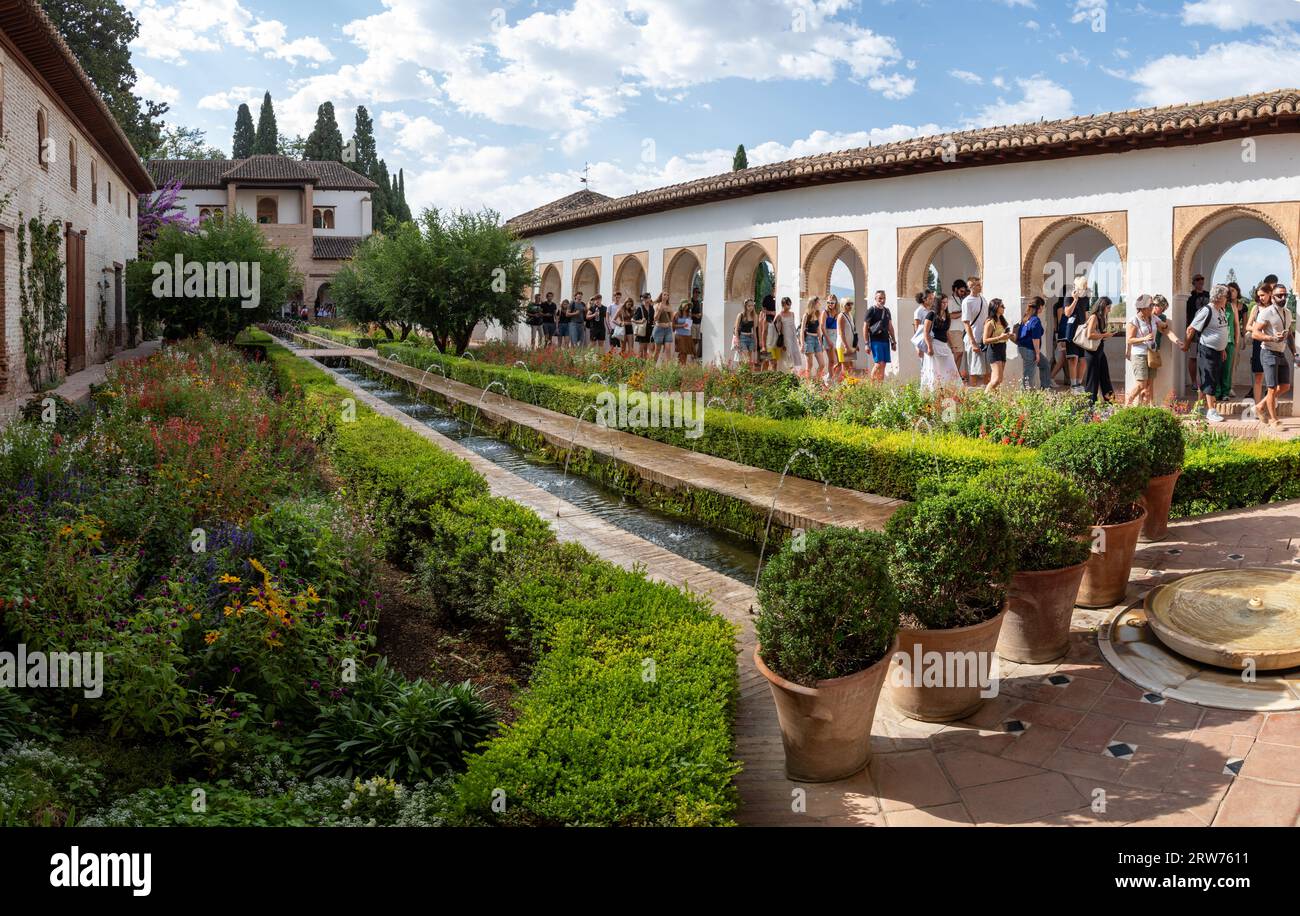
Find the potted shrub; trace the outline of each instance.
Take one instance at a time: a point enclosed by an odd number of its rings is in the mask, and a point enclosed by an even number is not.
[[[895,644],[899,618],[898,600],[889,576],[889,546],[883,534],[833,527],[811,531],[802,540],[792,539],[762,568],[757,595],[760,611],[755,623],[758,644],[754,656],[755,666],[769,682],[778,713],[786,759],[786,774],[793,780],[815,782],[843,779],[863,769],[870,759],[871,727],[881,686]]]
[[[1068,651],[1071,617],[1090,552],[1091,514],[1081,489],[1072,479],[1037,463],[1021,463],[982,472],[965,485],[1000,495],[1015,553],[1016,571],[1010,580],[1007,611],[996,649],[1001,657],[1015,662],[1037,664],[1061,657]]]
[[[1151,478],[1142,496],[1142,503],[1147,512],[1141,533],[1142,540],[1158,541],[1166,537],[1170,510],[1176,484],[1181,474],[1185,455],[1186,442],[1183,424],[1171,411],[1152,407],[1134,407],[1117,412],[1109,422],[1125,430],[1143,442],[1151,461]]]
[[[886,534],[893,544],[891,566],[903,616],[895,655],[885,689],[893,705],[908,717],[928,721],[947,721],[966,717],[982,703],[990,675],[995,677],[996,645],[1006,611],[1007,588],[1014,569],[1015,554],[1000,495],[968,486],[929,495],[900,509],[887,523]]]
[[[1086,424],[1064,430],[1047,441],[1037,454],[1043,463],[1073,479],[1082,488],[1094,525],[1091,550],[1079,591],[1077,606],[1089,608],[1108,607],[1121,601],[1125,595],[1139,534],[1146,516],[1140,500],[1150,478],[1151,463],[1147,445],[1122,425],[1107,422]]]

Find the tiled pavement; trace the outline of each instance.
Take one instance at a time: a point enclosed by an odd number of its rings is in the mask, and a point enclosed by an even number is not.
[[[805,826],[830,825],[920,826],[1005,825],[1111,826],[1120,825],[1300,825],[1300,712],[1259,714],[1206,709],[1143,694],[1103,662],[1092,631],[1110,611],[1078,611],[1070,651],[1059,664],[1004,666],[1000,692],[964,722],[925,724],[902,717],[883,699],[873,729],[872,766],[849,780],[819,785],[792,783],[783,774],[784,755],[769,687],[753,666],[752,589],[647,543],[532,486],[355,388],[368,403],[474,464],[496,493],[526,503],[552,522],[561,538],[580,541],[598,554],[626,566],[647,561],[653,577],[710,595],[718,612],[739,625],[740,696],[736,722],[736,752],[745,767],[737,779],[743,824]],[[1175,522],[1164,542],[1140,547],[1126,605],[1164,579],[1207,567],[1291,564],[1300,548],[1300,502]]]

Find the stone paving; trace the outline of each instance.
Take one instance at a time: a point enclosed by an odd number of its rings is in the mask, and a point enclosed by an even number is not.
[[[487,478],[493,492],[528,505],[550,521],[561,539],[579,541],[599,555],[626,567],[648,563],[651,577],[708,595],[719,613],[739,626],[740,695],[736,719],[736,754],[745,767],[737,779],[741,824],[804,826],[829,825],[890,826],[1044,825],[1067,826],[1170,825],[1300,825],[1300,712],[1263,714],[1206,709],[1170,700],[1153,704],[1105,663],[1096,644],[1095,629],[1114,609],[1075,612],[1071,647],[1065,659],[1047,665],[1004,665],[1000,692],[965,721],[945,724],[920,723],[903,717],[882,700],[873,730],[873,759],[869,768],[848,780],[818,785],[793,783],[784,776],[784,755],[769,686],[753,666],[752,589],[657,547],[534,487],[343,380],[361,399],[471,463]],[[1300,501],[1174,522],[1165,541],[1140,546],[1124,607],[1161,582],[1202,568],[1292,564],[1300,550]],[[1125,743],[1132,754],[1116,757],[1106,748]],[[803,798],[803,810],[796,811],[796,789]],[[1008,721],[1020,722],[1023,730],[1008,730]]]

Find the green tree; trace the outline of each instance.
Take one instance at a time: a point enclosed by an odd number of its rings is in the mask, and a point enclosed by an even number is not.
[[[403,221],[410,221],[412,218],[412,214],[406,198],[404,175],[404,169],[399,169],[398,182],[398,193],[400,209],[400,214],[399,219]]]
[[[396,218],[391,201],[392,191],[388,170],[385,161],[380,158],[375,173],[369,176],[378,186],[376,190],[372,195],[372,210],[375,224],[382,227],[386,225],[390,216]]]
[[[41,6],[87,74],[138,154],[144,157],[157,145],[162,128],[161,117],[169,110],[166,104],[142,99],[133,92],[139,77],[131,61],[129,46],[139,35],[138,21],[116,0],[41,0]]]
[[[733,161],[732,168],[734,172],[748,168],[748,164],[746,151],[744,145],[740,144],[737,148],[733,157]]]
[[[145,157],[152,159],[165,159],[212,160],[225,158],[223,151],[207,144],[205,131],[198,128],[191,128],[178,125],[164,127],[158,145]]]
[[[306,139],[299,134],[291,137],[281,134],[278,139],[275,152],[279,155],[297,159],[305,158]]]
[[[243,159],[252,156],[256,138],[256,134],[249,107],[246,103],[241,103],[237,112],[236,122],[232,142],[232,158]]]
[[[335,110],[332,102],[326,101],[318,107],[316,122],[312,131],[306,140],[303,155],[304,159],[318,161],[343,161],[343,144],[342,135],[336,119]]]
[[[376,145],[373,130],[373,122],[364,106],[358,106],[355,115],[355,125],[352,140],[352,161],[347,163],[356,172],[370,178],[376,173],[378,162]]]
[[[410,291],[405,288],[409,276],[392,272],[397,266],[407,270],[416,265],[414,254],[420,245],[419,230],[410,222],[394,228],[395,233],[406,233],[404,240],[380,233],[371,234],[357,248],[352,259],[337,272],[332,281],[331,290],[340,315],[359,325],[376,323],[390,340],[394,339],[393,324],[398,326],[401,340],[406,340],[415,323],[408,307]],[[408,247],[405,252],[396,250],[404,244]]]
[[[302,279],[287,248],[272,247],[258,226],[245,215],[239,214],[205,224],[201,232],[191,233],[171,225],[162,228],[149,250],[127,266],[127,303],[143,321],[162,321],[168,339],[192,336],[202,331],[220,341],[231,342],[243,328],[276,315],[284,302],[302,288]],[[215,269],[217,265],[234,265],[237,274]],[[175,268],[178,255],[182,265],[179,277]]]
[[[260,111],[252,152],[256,154],[276,154],[279,150],[279,135],[271,96],[268,90],[264,95]]]

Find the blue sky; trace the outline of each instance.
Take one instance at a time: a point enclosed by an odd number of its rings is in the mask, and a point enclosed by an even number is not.
[[[236,106],[272,91],[281,130],[306,134],[321,101],[334,101],[346,137],[356,104],[366,104],[376,121],[378,145],[390,168],[404,167],[411,206],[491,206],[508,216],[579,189],[578,176],[589,163],[592,189],[614,196],[727,170],[737,142],[747,145],[751,164],[953,129],[1224,97],[1300,83],[1300,3],[1295,0],[635,0],[382,0],[123,0],[143,25],[133,51],[144,94],[170,102],[175,122],[207,130],[210,143],[228,150]]]

